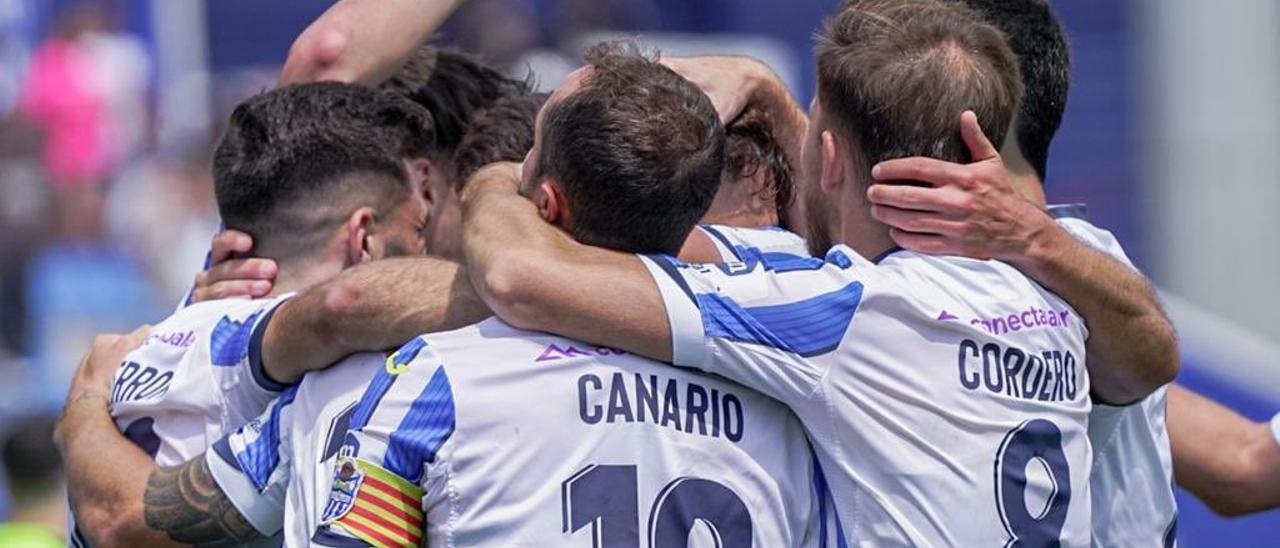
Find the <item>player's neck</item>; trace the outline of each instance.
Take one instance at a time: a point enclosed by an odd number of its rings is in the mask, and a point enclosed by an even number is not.
[[[1041,207],[1045,207],[1047,203],[1043,187],[1043,182],[1037,172],[1024,157],[1016,144],[1016,139],[1010,139],[1002,154],[1010,182],[1016,192]]]
[[[1025,198],[1042,207],[1047,206],[1047,201],[1042,182],[1040,178],[1034,171],[1022,172],[1016,172],[1010,171],[1010,181],[1015,191]]]
[[[344,266],[341,261],[328,261],[318,258],[299,259],[279,264],[278,273],[274,281],[272,290],[267,296],[276,296],[305,289],[331,279],[343,270]]]
[[[757,176],[744,180],[728,181],[721,185],[712,204],[700,222],[704,224],[712,224],[748,228],[778,225],[778,215],[776,203]]]

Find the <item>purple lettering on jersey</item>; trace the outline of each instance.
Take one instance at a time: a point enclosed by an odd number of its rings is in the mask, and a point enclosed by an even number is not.
[[[593,347],[583,348],[573,345],[562,346],[552,343],[546,347],[534,361],[537,362],[544,362],[579,357],[608,356],[623,355],[627,352],[607,347]]]
[[[195,342],[196,338],[195,332],[190,330],[183,332],[159,333],[154,333],[148,336],[146,344],[149,344],[154,341],[178,348],[186,348],[191,346]]]
[[[974,318],[969,321],[970,325],[978,326],[990,334],[997,335],[1041,328],[1070,328],[1070,310],[1049,310],[1032,307],[1020,312],[1001,316],[986,318]],[[944,310],[937,319],[942,321],[958,319]]]

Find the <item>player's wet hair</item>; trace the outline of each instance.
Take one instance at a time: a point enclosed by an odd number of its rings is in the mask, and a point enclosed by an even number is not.
[[[1014,133],[1022,154],[1041,179],[1045,180],[1049,147],[1062,121],[1068,97],[1070,69],[1070,47],[1064,30],[1046,0],[958,0],[978,13],[1004,33],[1013,52],[1018,57],[1024,93],[1015,123]]]
[[[602,43],[589,50],[585,61],[592,69],[576,92],[548,106],[543,121],[536,179],[550,178],[559,183],[572,209],[571,235],[585,243],[632,253],[676,253],[699,218],[707,212],[719,187],[724,160],[725,133],[712,103],[701,90],[630,43]]]
[[[974,110],[987,137],[1002,143],[1016,112],[1022,91],[1016,59],[999,31],[960,4],[925,0],[862,0],[849,2],[825,21],[814,51],[818,70],[818,93],[825,117],[845,136],[851,139],[868,181],[870,166],[893,157],[924,156],[965,163],[971,159],[959,131],[959,117],[964,110]]]
[[[453,163],[457,176],[454,189],[461,192],[468,178],[484,165],[497,162],[518,162],[523,160],[533,146],[536,116],[549,96],[544,93],[513,95],[501,98],[492,105],[476,114],[455,152]]]
[[[332,227],[360,207],[371,207],[382,218],[412,195],[404,159],[424,156],[432,144],[431,119],[428,113],[404,97],[362,86],[329,82],[295,85],[268,91],[240,103],[231,115],[228,127],[215,151],[213,161],[215,192],[220,215],[226,227],[251,234],[261,254],[281,260],[313,254]]]
[[[426,109],[434,119],[436,136],[432,159],[447,162],[452,159],[477,111],[487,108],[504,96],[531,93],[531,82],[511,78],[473,55],[454,49],[423,45],[416,51],[402,68],[380,87],[385,90],[396,92],[414,101]]]
[[[750,107],[726,126],[725,164],[724,171],[726,177],[725,182],[733,181],[738,183],[761,181],[764,185],[756,193],[762,201],[775,204],[780,226],[788,226],[786,211],[794,196],[792,167],[783,149],[774,136],[772,122],[760,108]]]

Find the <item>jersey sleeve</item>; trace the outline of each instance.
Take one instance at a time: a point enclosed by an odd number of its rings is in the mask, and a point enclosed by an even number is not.
[[[266,328],[277,308],[293,295],[286,295],[266,301],[252,312],[240,320],[227,315],[216,326],[210,336],[210,356],[215,376],[229,412],[230,425],[245,423],[268,404],[289,386],[274,381],[267,375],[262,362],[262,345]]]
[[[842,251],[833,251],[826,261],[816,258],[762,259],[714,265],[689,265],[667,256],[641,257],[660,290],[671,327],[674,364],[717,374],[785,402],[810,396],[820,383],[827,360],[817,359],[836,350],[850,327],[863,296],[863,276],[870,274],[869,264],[858,264]]]
[[[755,259],[784,260],[809,257],[807,244],[803,238],[784,229],[773,227],[749,228],[732,227],[723,225],[700,225],[699,229],[709,236],[719,252],[723,262],[739,262]]]
[[[1280,413],[1277,413],[1271,420],[1269,424],[1274,438],[1277,444],[1280,444]]]
[[[282,530],[285,496],[293,456],[291,450],[289,425],[292,419],[295,388],[288,388],[273,402],[263,414],[215,443],[204,457],[219,487],[227,498],[256,530],[266,536],[271,536]]]

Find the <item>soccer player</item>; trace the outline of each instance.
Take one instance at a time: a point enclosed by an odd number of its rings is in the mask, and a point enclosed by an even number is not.
[[[1221,516],[1238,516],[1280,507],[1280,413],[1268,423],[1257,423],[1179,385],[1170,385],[1168,392],[1168,429],[1172,445],[1173,466],[1178,484],[1189,490]]]
[[[266,534],[279,527],[280,506],[288,497],[284,525],[287,542],[343,546],[359,540],[373,545],[466,545],[559,544],[575,537],[593,537],[608,545],[639,543],[642,522],[653,546],[684,544],[690,537],[735,546],[798,546],[819,542],[822,483],[815,484],[812,456],[796,418],[779,403],[726,381],[657,364],[619,351],[512,329],[496,319],[461,330],[416,338],[390,357],[363,354],[307,378],[279,399],[269,411],[201,459],[153,474],[147,500],[176,499],[176,478],[190,478],[206,486],[211,475],[247,521]],[[707,97],[666,67],[627,50],[603,48],[553,96],[541,115],[525,192],[538,199],[547,218],[583,240],[635,252],[675,252],[711,202],[720,180],[724,135]]]
[[[1117,375],[1146,368],[1167,371],[1158,377],[1169,381],[1177,370],[1178,358],[1171,327],[1161,311],[1150,286],[1136,271],[1114,237],[1079,217],[1084,207],[1049,207],[1049,211],[1072,235],[1114,258],[1101,261],[1082,253],[1079,266],[1099,266],[1099,271],[1132,270],[1128,276],[1101,275],[1097,279],[1122,280],[1116,288],[1147,296],[1152,314],[1131,321],[1150,323],[1160,336],[1124,340],[1124,354],[1100,346],[1106,338],[1091,337],[1088,363],[1096,399],[1088,430],[1095,454],[1092,480],[1094,545],[1101,546],[1172,546],[1176,535],[1177,516],[1169,435],[1165,427],[1166,389],[1160,386],[1143,398],[1140,391],[1113,389],[1127,381]],[[1018,55],[1025,92],[1013,130],[1004,143],[1002,155],[1015,190],[1026,199],[1016,202],[1043,224],[1050,221],[1040,210],[1045,207],[1044,186],[1049,147],[1065,110],[1069,80],[1069,50],[1064,31],[1047,2],[1040,0],[959,0],[979,12],[1007,35],[1012,50]],[[900,230],[898,242],[908,248],[943,239],[931,229],[967,218],[965,213],[951,210],[953,201],[941,199],[951,180],[939,180],[918,170],[906,171],[916,163],[935,166],[934,173],[961,173],[922,158],[885,162],[878,178],[923,180],[943,186],[938,190],[877,185],[869,193],[875,217]],[[974,233],[963,239],[964,244],[925,250],[977,257],[999,257],[1026,266],[1026,259],[1009,257],[1002,244],[1015,242],[1017,236],[988,233],[1020,226],[1016,223],[989,224],[968,220]],[[1091,311],[1106,301],[1074,303],[1086,319],[1106,317]],[[1090,321],[1089,326],[1094,333],[1114,327]],[[1112,363],[1117,359],[1132,363]]]
[[[464,207],[465,247],[472,279],[497,314],[518,326],[570,335],[722,375],[787,403],[806,427],[833,493],[843,539],[875,545],[1088,545],[1090,537],[1088,483],[1091,459],[1086,430],[1089,384],[1084,365],[1086,328],[1068,305],[1004,263],[896,251],[887,226],[874,222],[865,195],[872,165],[893,156],[932,155],[956,161],[968,156],[954,122],[965,109],[974,109],[987,132],[1001,137],[1013,121],[1020,93],[1016,61],[999,32],[959,6],[935,2],[862,3],[869,9],[844,10],[828,18],[817,47],[819,83],[803,148],[802,208],[811,243],[836,242],[823,260],[756,260],[710,267],[684,264],[666,257],[634,258],[577,244],[544,224],[496,169],[473,181]]]
[[[128,356],[114,379],[109,396],[110,412],[121,432],[162,465],[177,464],[203,452],[219,437],[260,413],[281,390],[300,376],[284,359],[263,363],[265,325],[292,293],[358,263],[423,252],[420,231],[426,209],[420,190],[422,182],[405,168],[412,158],[423,155],[431,137],[429,116],[419,107],[396,95],[347,84],[325,83],[285,87],[253,97],[237,107],[214,155],[213,171],[219,211],[228,227],[258,235],[258,253],[280,265],[273,294],[259,300],[231,299],[212,300],[182,309],[157,325],[143,346]],[[92,525],[116,509],[92,503],[94,483],[78,479],[73,467],[71,495],[74,509]],[[78,533],[72,539],[77,545],[85,541]],[[99,528],[85,528],[91,537]],[[85,442],[68,437],[66,443]]]
[[[414,160],[412,167],[426,182],[424,190],[429,210],[424,232],[427,238],[427,253],[455,261],[462,259],[457,238],[460,224],[456,194],[466,180],[457,178],[452,158],[475,113],[486,108],[502,97],[531,94],[530,83],[508,77],[472,55],[452,48],[425,45],[417,48],[400,69],[389,80],[379,83],[382,89],[403,95],[426,109],[432,116],[435,137],[425,156]],[[216,236],[212,242],[209,268],[197,275],[189,300],[193,302],[232,296],[260,297],[270,291],[277,267],[269,258],[252,257],[253,239],[248,235],[236,230],[226,230]],[[406,332],[406,338],[420,331]]]

